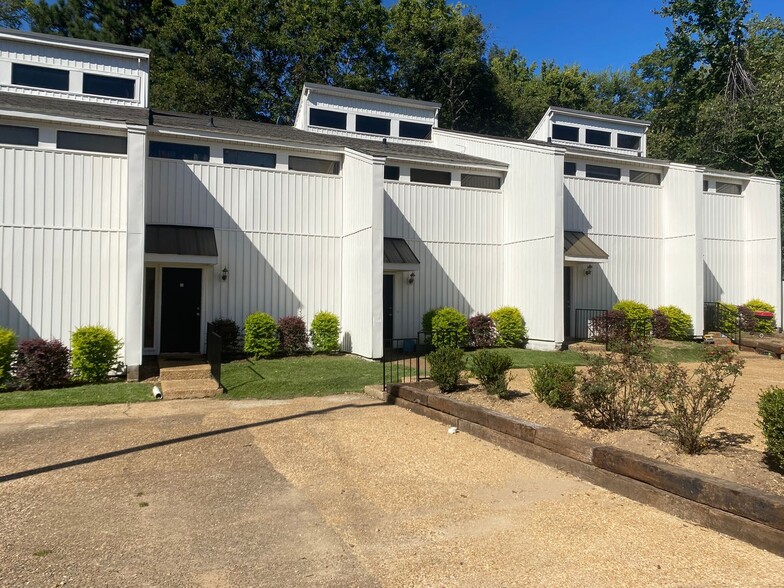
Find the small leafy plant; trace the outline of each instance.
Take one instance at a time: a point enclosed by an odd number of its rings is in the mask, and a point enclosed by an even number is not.
[[[623,313],[626,319],[627,328],[635,337],[646,337],[651,335],[651,320],[653,317],[653,312],[647,305],[631,300],[621,300],[614,305],[612,309]]]
[[[695,370],[692,376],[688,377],[686,371],[673,363],[666,367],[666,384],[662,388],[659,397],[664,406],[668,421],[677,434],[677,442],[680,449],[689,454],[699,453],[701,446],[701,434],[706,424],[719,413],[732,394],[737,377],[741,374],[744,362],[733,349],[718,347],[707,353],[706,358]]]
[[[278,324],[281,345],[283,352],[287,355],[295,355],[309,352],[307,327],[303,319],[298,316],[287,316],[279,319]]]
[[[124,366],[119,357],[123,344],[110,329],[99,326],[83,326],[74,331],[71,338],[71,364],[73,375],[76,380],[92,383],[106,382],[110,372],[120,372]]]
[[[438,307],[429,310],[423,314],[422,318],[421,327],[423,332],[428,334],[432,333],[432,321],[436,314],[443,307]]]
[[[520,348],[524,347],[527,341],[527,331],[524,319],[520,310],[514,307],[502,307],[490,313],[490,317],[494,320],[498,334],[497,345],[501,347],[515,347]]]
[[[323,311],[316,314],[311,323],[310,335],[314,353],[339,351],[340,323],[338,317],[332,313]]]
[[[662,306],[655,310],[653,314],[653,328],[655,337],[673,340],[687,340],[693,337],[693,325],[691,317],[677,306]]]
[[[468,325],[466,317],[456,309],[447,307],[438,310],[432,320],[432,343],[436,348],[445,347],[451,347],[464,348],[468,341]]]
[[[215,333],[221,337],[221,350],[224,355],[236,353],[240,350],[240,339],[241,331],[239,326],[234,320],[227,318],[218,318],[211,322]]]
[[[529,373],[531,377],[533,392],[537,399],[551,407],[567,409],[573,406],[577,381],[576,370],[574,366],[546,362],[540,366],[529,369]]]
[[[269,314],[261,312],[256,312],[247,316],[245,322],[245,337],[244,350],[256,358],[268,358],[277,354],[280,350],[280,342],[278,334],[278,327],[274,320]]]
[[[761,428],[766,442],[766,454],[775,467],[784,469],[784,388],[771,386],[762,393],[758,402],[758,408],[760,419],[758,424]]]
[[[469,346],[477,349],[493,347],[497,341],[498,333],[493,320],[488,315],[478,314],[468,319],[468,332]]]
[[[446,346],[439,348],[427,355],[427,361],[430,366],[430,377],[438,384],[439,388],[442,392],[451,392],[457,389],[460,375],[465,368],[464,351],[459,348]]]
[[[20,342],[17,352],[15,366],[15,375],[19,389],[40,390],[62,387],[67,384],[69,379],[70,352],[60,341],[37,338]]]
[[[0,389],[3,389],[11,374],[11,367],[16,346],[16,336],[14,332],[9,329],[0,327]]]
[[[512,380],[508,372],[514,364],[509,356],[497,350],[482,349],[471,355],[471,369],[472,373],[480,382],[487,393],[500,397],[504,397],[508,391],[508,384]]]

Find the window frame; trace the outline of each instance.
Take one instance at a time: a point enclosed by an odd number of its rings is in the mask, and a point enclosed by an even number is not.
[[[263,169],[275,169],[277,165],[277,154],[275,153],[230,148],[224,147],[223,150],[223,163],[227,165],[233,165]],[[227,153],[233,153],[239,155],[238,159],[241,159],[243,155],[246,156],[250,156],[250,160],[254,157],[264,157],[271,158],[271,165],[263,165],[259,163],[253,163],[249,161],[227,161]]]
[[[391,136],[391,119],[382,117],[356,114],[355,119],[355,132],[379,136]],[[364,121],[371,121],[385,123],[386,129],[385,131],[364,130],[359,129],[361,120]]]
[[[66,92],[70,91],[70,72],[69,70],[25,63],[16,62],[11,64],[11,85],[16,86],[41,90],[48,90]],[[64,88],[62,83],[46,84],[32,84],[15,81],[17,75],[24,75],[25,70],[29,74],[36,72],[42,73],[47,72],[60,79],[61,83],[64,79]]]
[[[348,129],[348,116],[346,112],[311,107],[308,110],[308,125],[313,127],[344,131]],[[336,126],[329,124],[320,124],[316,122],[313,122],[313,115],[315,112],[319,116],[324,115],[337,117],[342,119],[342,126]]]
[[[61,130],[57,130],[56,135],[56,145],[57,149],[64,150],[117,155],[127,155],[127,136],[80,132],[76,131]],[[87,145],[68,145],[66,139],[82,139],[86,141]],[[115,148],[105,149],[106,143],[115,143],[119,148]]]
[[[616,135],[616,148],[621,149],[626,149],[636,151],[640,151],[642,144],[642,136],[625,133],[618,132]],[[633,147],[620,146],[621,138],[622,137],[636,140],[635,146]]]
[[[600,129],[586,128],[585,131],[585,144],[588,145],[603,147],[612,147],[612,132]],[[595,139],[597,137],[601,137],[603,141],[599,142],[590,140],[591,136]]]
[[[613,181],[620,182],[622,177],[621,168],[616,168],[616,167],[593,164],[585,164],[585,177],[589,179],[593,179],[607,181]],[[608,177],[600,175],[589,175],[592,173],[596,173],[600,169],[617,171],[617,177]]]
[[[432,136],[433,125],[419,122],[400,120],[398,126],[398,136],[402,138],[421,140],[430,140]],[[420,133],[413,133],[415,129],[423,130],[426,128],[428,132],[423,135]],[[408,129],[412,132],[406,131],[404,134],[404,129]]]
[[[210,162],[210,147],[207,145],[200,145],[188,143],[181,143],[172,141],[150,140],[148,148],[148,157],[159,159],[166,159],[176,161],[191,161],[205,163]],[[186,147],[192,149],[196,149],[202,152],[206,148],[206,160],[199,157],[194,158],[181,156],[173,156],[153,154],[153,145],[162,146],[160,145],[176,146],[177,148]]]
[[[629,182],[634,184],[643,185],[660,186],[662,178],[660,172],[656,172],[647,170],[633,169],[629,169]],[[633,174],[638,174],[648,176],[655,176],[657,181],[655,183],[637,180],[633,179]]]
[[[553,140],[561,141],[565,141],[573,143],[580,143],[580,127],[561,123],[552,123],[551,132],[551,136]],[[559,132],[562,133],[566,131],[570,136],[574,130],[575,138],[573,139],[566,137],[559,137],[555,134]]]
[[[338,160],[324,159],[298,155],[289,155],[288,160],[288,170],[300,173],[311,173],[334,176],[340,175],[340,163]],[[292,160],[310,161],[321,162],[328,165],[331,171],[316,171],[304,169],[292,169],[291,164]]]
[[[412,168],[410,170],[410,182],[415,183],[433,185],[451,186],[452,180],[452,172],[450,171],[427,168]],[[435,174],[436,177],[441,176],[442,180],[448,178],[448,182],[431,181],[420,179],[415,179],[415,176],[423,173],[426,174]]]
[[[132,78],[117,76],[98,74],[90,72],[84,72],[82,78],[82,93],[86,95],[127,100],[134,100],[136,97],[136,79]],[[96,92],[91,92],[86,89],[87,81],[90,80],[100,80],[117,82],[121,82],[125,84],[130,83],[130,96],[122,95],[116,93]]]
[[[0,124],[0,145],[8,145],[32,147],[38,147],[40,142],[40,129],[37,127],[31,127],[16,125]],[[7,141],[2,138],[2,133],[5,129],[9,132],[20,131],[27,132],[34,131],[35,141]]]

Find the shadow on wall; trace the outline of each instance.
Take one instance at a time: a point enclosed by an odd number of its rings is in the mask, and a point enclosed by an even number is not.
[[[384,215],[385,229],[384,238],[404,238],[411,247],[420,262],[420,269],[416,271],[416,278],[412,284],[406,283],[402,291],[401,299],[396,302],[396,311],[401,312],[400,326],[402,333],[395,333],[395,337],[416,337],[421,327],[421,318],[424,313],[433,308],[447,306],[455,308],[468,317],[478,312],[489,312],[494,308],[474,308],[468,301],[457,285],[431,251],[427,243],[423,241],[389,194],[385,191],[385,200]],[[466,279],[482,279],[475,276]]]
[[[703,293],[704,302],[717,302],[722,301],[722,296],[724,292],[719,282],[710,268],[707,263],[703,259],[704,295]],[[727,302],[734,302],[732,301],[724,301]]]
[[[37,338],[39,335],[32,326],[2,289],[0,289],[0,326],[10,329],[16,333],[18,340]]]
[[[564,190],[564,230],[571,231],[581,232],[585,233],[589,232],[592,226],[569,189],[565,185]]]
[[[232,214],[209,188],[208,182],[220,187],[228,184],[211,175],[228,172],[215,166],[203,165],[196,168],[203,170],[204,177],[199,177],[189,164],[179,161],[162,160],[151,162],[150,173],[152,184],[150,192],[151,203],[147,207],[147,223],[214,227],[218,249],[218,265],[213,268],[206,268],[205,273],[213,272],[212,281],[207,280],[207,321],[227,317],[242,325],[247,315],[257,311],[265,312],[277,319],[282,316],[296,315],[302,307],[300,299],[281,276],[266,259],[265,252],[277,252],[284,258],[298,255],[298,248],[286,240],[292,237],[259,231],[250,234],[240,226]],[[255,203],[240,204],[238,195],[227,190],[223,198],[239,208],[233,215],[238,216],[240,212],[268,210],[264,193],[252,193]],[[229,268],[228,280],[222,281],[219,275],[222,267]],[[258,226],[260,219],[254,218],[247,223]],[[162,174],[160,179],[151,178],[154,173]],[[321,309],[308,309],[312,315]]]
[[[571,312],[571,332],[564,335],[578,338],[586,338],[588,334],[589,320],[600,311],[610,310],[620,299],[608,279],[603,264],[594,263],[589,275],[585,275],[587,264],[579,264],[571,268],[572,273]]]

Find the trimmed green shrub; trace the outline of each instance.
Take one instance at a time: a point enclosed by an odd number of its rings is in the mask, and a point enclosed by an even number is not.
[[[639,337],[647,337],[651,335],[651,320],[653,317],[653,312],[647,305],[631,300],[621,300],[612,307],[613,310],[622,312],[626,318],[627,324],[627,330],[633,335]]]
[[[760,419],[758,423],[762,430],[766,445],[766,454],[775,467],[784,468],[784,388],[775,387],[771,386],[762,393],[758,401],[758,407]]]
[[[120,372],[124,366],[119,360],[119,353],[122,348],[123,344],[110,329],[99,326],[86,326],[78,328],[71,336],[71,366],[74,379],[85,382],[92,383],[107,381],[110,372]]]
[[[775,314],[771,319],[756,317],[755,332],[770,334],[774,333],[776,330]],[[774,306],[759,299],[751,299],[743,305],[753,313],[760,312],[766,312],[775,313],[775,310]]]
[[[488,315],[478,314],[468,319],[467,325],[468,331],[469,346],[477,349],[493,347],[495,345],[498,335],[494,321]]]
[[[464,352],[460,348],[445,346],[437,349],[426,356],[427,361],[430,367],[430,377],[438,384],[439,388],[442,392],[451,392],[457,389],[459,378],[461,373],[465,368]]]
[[[298,316],[287,316],[279,319],[278,323],[281,345],[283,352],[288,355],[294,355],[309,352],[307,327],[303,319]]]
[[[668,422],[675,431],[679,448],[689,454],[699,453],[701,446],[701,433],[708,421],[718,414],[732,394],[736,379],[741,373],[744,363],[735,350],[719,347],[706,354],[706,358],[695,370],[692,376],[688,376],[686,370],[676,364],[671,364],[664,368],[665,376],[658,396],[664,407]]]
[[[725,303],[720,303],[719,308],[719,325],[718,325],[720,332],[729,335],[737,332],[738,328],[738,307],[734,305]]]
[[[514,307],[503,307],[489,313],[495,324],[498,334],[497,345],[501,347],[524,347],[527,341],[527,331],[524,319],[520,310]]]
[[[0,327],[0,389],[4,388],[6,381],[10,378],[11,369],[14,353],[16,349],[16,336],[14,332],[9,329]]]
[[[310,336],[314,352],[334,352],[339,350],[340,324],[338,317],[332,313],[323,311],[316,314],[311,323]]]
[[[657,335],[656,315],[659,314],[665,318],[666,322],[665,336],[663,338],[674,340],[687,340],[692,338],[693,334],[693,327],[692,318],[680,308],[676,306],[660,306],[654,314],[654,334]]]
[[[437,307],[430,310],[423,314],[421,324],[423,332],[428,334],[432,333],[432,323],[433,319],[438,311],[444,307]]]
[[[452,347],[463,348],[467,345],[468,339],[468,330],[466,317],[456,309],[447,307],[438,310],[432,320],[432,343],[435,348],[446,347]]]
[[[224,355],[240,352],[240,335],[241,333],[239,325],[233,320],[228,318],[218,318],[211,323],[215,333],[221,337],[221,350]]]
[[[571,408],[574,402],[575,390],[577,382],[576,370],[574,366],[545,362],[543,365],[529,369],[533,392],[537,399],[554,408]]]
[[[250,354],[257,358],[261,357],[266,358],[276,355],[280,350],[280,344],[277,325],[275,321],[269,314],[261,312],[256,312],[247,316],[245,320],[245,334],[244,351]]]
[[[17,383],[20,389],[39,390],[62,387],[68,383],[69,378],[70,352],[59,340],[45,340],[41,338],[22,341],[18,346],[14,370]]]
[[[482,349],[472,354],[471,359],[471,369],[472,373],[480,382],[487,393],[500,397],[506,396],[508,389],[508,385],[512,378],[507,373],[513,364],[512,360],[508,355],[496,350]]]

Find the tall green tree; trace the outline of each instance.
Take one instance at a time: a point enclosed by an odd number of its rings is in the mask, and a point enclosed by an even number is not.
[[[27,5],[25,0],[0,0],[0,26],[11,28],[19,28],[24,20],[26,19]]]

